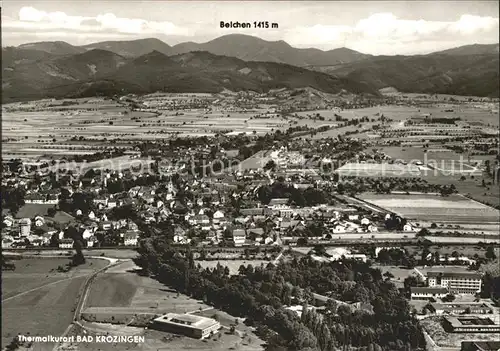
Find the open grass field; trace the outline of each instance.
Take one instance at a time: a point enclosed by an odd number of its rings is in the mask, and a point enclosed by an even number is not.
[[[44,216],[48,216],[48,211],[50,208],[54,208],[55,205],[49,204],[24,204],[24,205],[20,207],[19,211],[16,213],[16,217],[19,218],[33,218],[38,215]]]
[[[379,268],[383,274],[387,272],[391,273],[394,277],[390,279],[395,285],[395,286],[399,288],[403,288],[404,286],[404,280],[409,276],[415,276],[418,274],[412,269],[407,269],[402,267],[385,265],[375,265],[374,268]]]
[[[44,335],[61,335],[72,320],[73,314],[73,309],[76,305],[78,295],[87,275],[96,270],[103,267],[107,264],[105,260],[96,260],[88,259],[86,264],[73,269],[66,273],[54,273],[58,266],[63,266],[70,261],[66,258],[25,258],[13,261],[17,268],[12,272],[2,272],[2,345],[7,345],[17,334]]]
[[[151,313],[165,313],[169,312],[184,313],[208,307],[200,301],[195,300],[176,292],[151,278],[140,276],[134,272],[138,268],[130,261],[114,267],[107,272],[99,275],[92,284],[85,307],[90,308],[100,308],[97,311],[105,313],[107,308],[112,313],[114,308],[124,308],[119,311],[129,311],[133,315],[135,310],[142,312],[147,311]]]
[[[441,222],[466,223],[485,222],[498,222],[500,211],[472,200],[460,195],[452,195],[447,197],[443,197],[438,195],[424,194],[412,195],[398,194],[384,195],[367,193],[360,196],[363,200],[403,216],[408,219]]]

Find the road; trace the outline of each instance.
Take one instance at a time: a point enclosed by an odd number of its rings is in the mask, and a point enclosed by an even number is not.
[[[273,262],[273,264],[276,264],[274,265],[278,264],[280,258],[282,257],[285,250],[283,249],[282,249],[278,256],[276,258]]]

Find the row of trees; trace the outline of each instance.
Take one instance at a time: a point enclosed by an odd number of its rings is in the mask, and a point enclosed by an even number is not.
[[[270,200],[274,198],[288,198],[290,203],[290,204],[301,207],[328,203],[329,204],[333,204],[333,197],[328,193],[322,190],[314,188],[298,189],[288,184],[281,182],[276,182],[271,185],[260,187],[257,192],[257,197],[260,202],[264,204],[269,204]]]

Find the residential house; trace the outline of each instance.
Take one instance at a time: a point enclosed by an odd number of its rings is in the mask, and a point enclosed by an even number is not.
[[[361,225],[369,226],[368,225],[370,224],[370,220],[369,219],[365,217],[366,218],[362,218],[361,221]]]
[[[31,231],[31,220],[28,218],[24,218],[20,220],[19,223],[20,233],[19,231],[20,236],[25,237],[29,236]]]
[[[100,228],[105,231],[113,229],[113,227],[112,222],[108,221],[102,221],[100,224]]]
[[[4,225],[7,227],[11,227],[13,226],[15,222],[13,217],[11,216],[5,216],[4,220],[3,221]]]
[[[406,232],[410,232],[414,231],[414,230],[410,224],[405,224],[403,227],[403,231]]]
[[[201,214],[203,215],[196,215],[189,218],[188,222],[192,225],[204,224],[208,224],[210,223],[210,219],[207,215]]]
[[[139,236],[138,232],[128,230],[124,235],[124,245],[127,246],[137,246],[138,244],[138,240]]]
[[[102,195],[99,195],[93,199],[93,203],[99,207],[99,208],[103,208],[107,205],[108,201],[108,199],[106,196]]]
[[[86,240],[93,236],[94,231],[90,228],[86,228],[85,227],[81,228],[82,233],[82,237],[85,241]]]
[[[127,226],[128,224],[128,229],[134,231],[138,231],[138,225],[134,222],[129,220]]]
[[[34,219],[35,228],[36,227],[40,227],[44,225],[45,224],[45,220],[44,217],[40,216],[36,216]]]
[[[237,246],[242,246],[245,244],[246,238],[246,234],[244,229],[234,229],[232,233],[234,245]]]
[[[111,208],[117,207],[118,203],[118,201],[116,199],[112,198],[110,198],[107,203],[107,208],[109,209],[113,209]]]
[[[289,203],[289,199],[287,198],[273,198],[275,199],[271,199],[268,205],[268,207],[273,209],[274,210],[279,210],[277,211],[284,209],[288,209],[291,207],[287,204]]]
[[[214,219],[219,219],[224,218],[224,213],[222,211],[218,210],[215,213],[214,211],[213,218]]]
[[[86,242],[87,242],[87,248],[93,248],[97,241],[97,238],[94,236],[92,236],[88,238]]]
[[[73,239],[70,239],[64,238],[60,240],[59,244],[59,248],[64,249],[72,249],[73,247]]]

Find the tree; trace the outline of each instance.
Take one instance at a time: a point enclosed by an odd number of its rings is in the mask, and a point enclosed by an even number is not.
[[[456,298],[455,295],[451,294],[447,294],[446,296],[442,298],[443,302],[453,302],[455,299]]]
[[[21,345],[21,344],[18,337],[14,337],[10,344],[7,345],[5,349],[7,351],[13,351],[18,350],[18,349]]]
[[[305,238],[302,237],[297,240],[297,245],[302,246],[306,246],[308,242],[308,240],[309,239]]]
[[[47,210],[47,215],[50,217],[54,217],[54,215],[55,215],[57,211],[55,207],[52,207]]]
[[[382,275],[385,277],[385,278],[390,280],[390,279],[394,278],[394,276],[391,272],[387,271]]]
[[[264,167],[264,170],[275,170],[277,165],[276,164],[274,160],[269,160]]]
[[[489,260],[495,260],[497,256],[496,256],[495,252],[494,247],[490,245],[491,246],[488,246],[485,253],[485,257]]]
[[[59,245],[59,234],[56,232],[51,236],[50,243],[49,242],[50,247],[58,247]]]
[[[408,276],[404,281],[404,286],[405,290],[409,291],[410,289],[410,287],[416,287],[419,285],[419,281],[418,281],[417,277],[413,276]]]
[[[415,235],[420,236],[427,236],[431,233],[425,228],[423,228]]]

